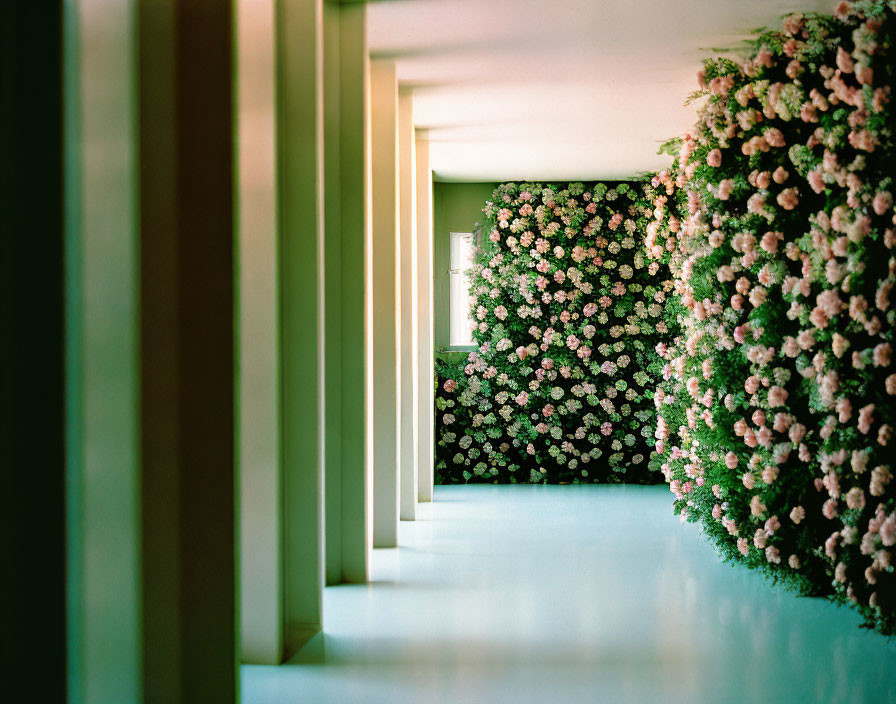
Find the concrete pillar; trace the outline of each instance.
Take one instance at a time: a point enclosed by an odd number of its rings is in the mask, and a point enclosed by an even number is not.
[[[69,702],[142,701],[140,473],[140,407],[139,322],[140,256],[138,216],[137,76],[133,59],[137,48],[136,3],[105,0],[80,0],[66,6],[66,228],[67,488],[68,690]]]
[[[278,0],[276,49],[277,67],[277,148],[278,166],[280,314],[281,444],[283,530],[281,534],[283,553],[284,660],[292,656],[310,637],[320,630],[324,576],[323,540],[324,390],[324,336],[323,97],[323,38],[322,0]]]
[[[415,297],[417,308],[417,339],[416,378],[418,398],[417,419],[418,448],[417,460],[418,480],[418,500],[422,502],[432,501],[434,477],[434,371],[433,314],[433,238],[432,215],[432,173],[429,160],[429,142],[425,132],[417,130],[416,135],[415,163],[416,195],[416,230],[417,260],[416,271],[417,293]]]
[[[401,520],[415,520],[418,491],[417,460],[418,452],[417,439],[418,401],[417,376],[417,306],[418,286],[415,274],[417,266],[415,154],[415,133],[413,113],[413,96],[410,89],[400,89],[399,94],[398,111],[400,232],[399,243],[400,288],[403,293],[400,300],[400,327],[401,331],[400,354],[400,514]]]
[[[139,182],[129,181],[126,188],[139,190],[140,218],[140,450],[141,454],[143,702],[234,702],[238,696],[237,554],[234,401],[234,331],[233,112],[232,12],[229,4],[210,0],[165,0],[139,3],[137,43],[132,54],[104,56],[105,63],[138,61]],[[103,523],[107,534],[130,529],[121,517]],[[126,257],[105,260],[104,271],[128,266]],[[110,1],[101,4],[108,13],[122,4]],[[124,576],[111,588],[128,588]],[[97,90],[118,95],[108,83]],[[107,470],[117,475],[127,471],[118,465]],[[96,207],[114,207],[106,198]],[[106,300],[116,294],[103,288]]]
[[[371,487],[366,431],[368,398],[366,372],[368,361],[365,320],[367,299],[366,282],[366,260],[370,256],[368,178],[368,63],[365,5],[324,4],[325,214],[326,386],[326,511],[326,583],[366,582],[372,538],[369,525],[368,495]]]
[[[279,664],[283,651],[282,548],[280,538],[284,513],[281,501],[281,386],[279,341],[280,285],[278,253],[276,103],[276,0],[239,0],[236,7],[237,29],[239,255],[240,259],[239,330],[239,433],[241,520],[241,625],[243,662]]]
[[[373,538],[374,547],[397,547],[399,512],[399,464],[400,430],[399,419],[400,377],[398,373],[400,330],[399,310],[401,297],[398,261],[398,100],[395,61],[384,59],[372,59],[370,63],[372,164],[372,299],[371,303],[373,414],[372,418],[374,491]]]

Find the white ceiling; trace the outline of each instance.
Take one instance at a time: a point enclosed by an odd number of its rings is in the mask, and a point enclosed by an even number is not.
[[[438,179],[460,181],[538,179],[570,180],[624,177],[665,166],[668,158],[655,155],[659,144],[686,131],[694,121],[694,108],[682,106],[684,98],[695,89],[700,60],[714,47],[734,47],[756,27],[774,24],[789,11],[833,10],[834,0],[379,0],[368,5],[368,27],[371,55],[395,58],[400,85],[414,87],[415,125],[430,130],[432,166]]]

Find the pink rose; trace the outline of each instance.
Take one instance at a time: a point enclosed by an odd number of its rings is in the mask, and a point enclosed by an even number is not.
[[[786,432],[792,421],[792,417],[788,414],[779,412],[775,414],[773,426],[775,431],[781,433]]]
[[[443,383],[443,388],[447,393],[451,393],[455,391],[456,387],[456,382],[452,379],[448,379]]]
[[[765,513],[766,509],[765,504],[761,500],[758,494],[752,497],[750,504],[751,514],[756,517],[758,517]]]
[[[782,387],[775,385],[770,388],[768,392],[768,402],[770,407],[775,407],[784,405],[789,395],[789,393]]]
[[[807,178],[810,186],[815,193],[821,193],[825,190],[825,186],[822,175],[822,171],[818,168],[808,171]]]
[[[838,49],[836,59],[837,66],[840,71],[846,74],[853,73],[855,68],[855,64],[850,54],[841,46]]]
[[[858,64],[855,68],[856,77],[859,83],[863,85],[869,85],[873,83],[873,69],[869,66],[865,64]]]
[[[732,470],[736,468],[738,464],[738,459],[737,455],[733,452],[729,452],[725,456],[725,465],[728,469]]]
[[[722,162],[722,155],[720,149],[715,148],[707,154],[706,162],[709,166],[714,167],[719,167]]]
[[[781,232],[767,232],[761,237],[760,245],[765,252],[772,254],[778,252],[778,241],[784,238]]]
[[[750,302],[754,307],[758,307],[762,305],[766,302],[767,294],[765,288],[761,286],[754,286],[750,292],[749,297]]]
[[[865,495],[862,489],[858,487],[854,487],[847,492],[846,497],[847,506],[851,509],[859,509],[864,508],[866,502]]]
[[[816,307],[810,312],[809,319],[816,328],[822,329],[826,328],[829,322],[829,317],[822,307]]]
[[[841,423],[847,423],[852,414],[852,405],[848,398],[842,397],[836,402],[836,408],[838,415],[838,421]]]
[[[729,199],[731,195],[733,190],[734,184],[733,180],[729,179],[724,179],[719,183],[718,190],[718,199],[725,201]]]
[[[836,357],[842,357],[849,344],[845,337],[844,337],[838,333],[834,333],[832,340],[832,350]]]
[[[804,330],[799,332],[796,339],[797,344],[800,348],[806,350],[810,349],[815,345],[816,341],[814,332],[811,330]]]
[[[806,435],[807,428],[803,424],[797,423],[791,426],[788,433],[789,438],[794,445],[799,444]]]
[[[734,280],[735,276],[733,269],[727,265],[722,265],[719,269],[717,273],[717,278],[719,282],[729,282]]]
[[[796,188],[787,188],[777,195],[777,203],[785,210],[793,210],[798,205],[799,201],[798,192]]]
[[[787,336],[782,347],[782,351],[787,357],[794,358],[798,356],[800,352],[800,348],[795,338]]]
[[[890,294],[893,288],[894,283],[891,279],[882,281],[877,290],[875,296],[875,304],[881,311],[885,311],[889,308],[890,302]]]
[[[884,215],[893,203],[893,198],[891,193],[887,191],[877,192],[872,202],[872,208],[877,215]]]
[[[771,127],[764,132],[763,136],[768,144],[773,147],[782,147],[786,146],[786,141],[782,132],[777,128]]]
[[[875,408],[875,404],[869,404],[860,409],[859,413],[858,428],[861,433],[866,434],[870,431],[871,426],[873,422],[873,415]]]

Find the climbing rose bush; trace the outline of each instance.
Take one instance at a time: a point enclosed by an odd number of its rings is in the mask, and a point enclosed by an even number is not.
[[[657,348],[664,360],[663,381],[653,398],[658,410],[654,466],[664,472],[682,520],[699,521],[729,559],[760,569],[805,593],[826,595],[855,604],[869,623],[887,633],[896,631],[896,485],[893,481],[894,440],[893,287],[896,280],[894,185],[893,41],[896,19],[893,2],[840,3],[834,15],[790,15],[780,29],[757,36],[746,59],[711,58],[699,76],[699,122],[679,143],[675,167],[654,179],[660,190],[645,244],[648,256],[667,256],[671,247],[675,292],[684,307],[679,338]]]
[[[476,350],[461,359],[442,358],[437,365],[437,481],[444,483],[475,481],[502,482],[646,482],[660,479],[648,470],[656,412],[651,398],[662,363],[654,347],[669,330],[662,313],[672,287],[666,260],[647,260],[641,246],[655,193],[651,183],[607,185],[512,183],[500,185],[484,208],[485,220],[471,277]]]

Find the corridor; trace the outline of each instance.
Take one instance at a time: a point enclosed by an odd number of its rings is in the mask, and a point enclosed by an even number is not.
[[[606,702],[611,703],[896,702],[896,688],[891,675],[896,659],[896,643],[860,628],[858,614],[815,599],[798,598],[772,586],[758,574],[722,563],[694,525],[682,525],[672,514],[666,486],[436,486],[434,504],[421,504],[417,522],[400,524],[400,548],[374,551],[370,584],[327,587],[324,593],[325,635],[316,637],[285,667],[243,666],[242,699],[250,704],[299,702],[436,703]]]

